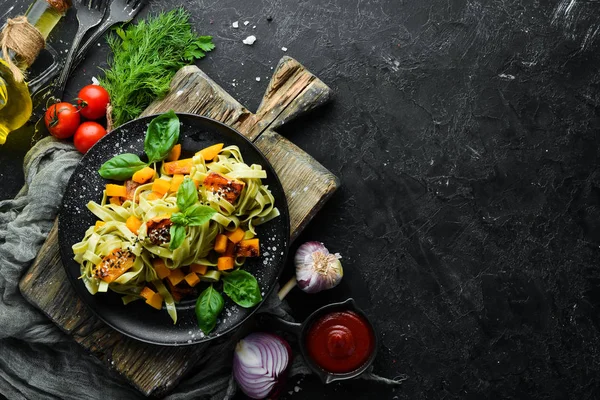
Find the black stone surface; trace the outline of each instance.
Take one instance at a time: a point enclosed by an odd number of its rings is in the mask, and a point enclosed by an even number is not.
[[[198,65],[246,106],[255,111],[276,62],[284,54],[292,55],[334,89],[335,102],[281,132],[339,176],[344,184],[293,246],[308,240],[319,240],[344,257],[345,277],[340,286],[323,294],[307,295],[296,290],[287,298],[299,320],[321,305],[352,296],[375,321],[382,341],[374,372],[390,378],[406,374],[407,380],[397,390],[361,381],[322,386],[315,378],[290,381],[285,398],[323,399],[332,397],[404,399],[457,398],[565,398],[588,399],[600,397],[600,228],[600,179],[598,150],[600,122],[600,2],[573,0],[402,0],[210,1],[156,0],[145,12],[186,5],[199,32],[213,35],[218,48]],[[0,150],[1,198],[13,197],[23,182],[19,170],[27,142],[14,133]],[[68,88],[71,96],[104,66],[108,49],[102,43],[80,69]],[[74,29],[72,16],[52,40],[58,48]],[[259,39],[253,46],[244,46],[241,40],[252,33]],[[0,0],[0,13],[13,1]],[[240,20],[239,30],[230,26]]]

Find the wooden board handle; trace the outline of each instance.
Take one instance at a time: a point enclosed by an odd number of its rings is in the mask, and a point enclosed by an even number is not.
[[[241,123],[238,129],[246,134],[251,140],[255,139],[268,129],[273,129],[329,101],[331,97],[331,89],[292,57],[284,56],[279,62],[270,81],[257,112]]]

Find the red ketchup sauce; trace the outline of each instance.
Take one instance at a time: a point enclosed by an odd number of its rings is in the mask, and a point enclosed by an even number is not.
[[[306,345],[308,353],[312,360],[324,370],[335,373],[342,373],[351,372],[362,366],[373,352],[374,348],[374,336],[369,324],[364,318],[352,311],[330,313],[317,320],[309,329],[306,339]]]

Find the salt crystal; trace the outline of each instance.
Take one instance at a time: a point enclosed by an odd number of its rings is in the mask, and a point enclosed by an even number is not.
[[[256,28],[255,24],[252,28],[253,29],[255,29]]]
[[[299,386],[295,386],[294,389],[294,390],[296,393],[300,391],[300,387]]]
[[[249,24],[249,21],[244,21],[244,24],[245,26]]]
[[[287,47],[282,47],[281,50],[285,52],[288,50]]]
[[[256,81],[260,81],[262,79],[260,77],[256,77]]]
[[[232,27],[237,29],[239,26],[239,25],[238,21],[236,21],[232,23]]]
[[[253,45],[256,40],[256,37],[253,35],[251,35],[242,41],[242,42],[247,45]]]

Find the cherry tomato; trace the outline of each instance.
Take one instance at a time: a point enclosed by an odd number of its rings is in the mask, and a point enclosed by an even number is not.
[[[60,139],[64,139],[73,136],[80,124],[80,115],[76,107],[69,103],[63,102],[52,105],[48,108],[45,114],[45,118],[44,118],[46,126],[51,135]]]
[[[78,102],[81,114],[86,118],[92,120],[96,120],[106,116],[106,108],[110,101],[108,92],[101,86],[92,84],[84,87],[78,92]]]
[[[77,130],[74,137],[74,144],[78,151],[84,154],[101,138],[107,133],[104,127],[96,122],[88,121],[82,123]]]

